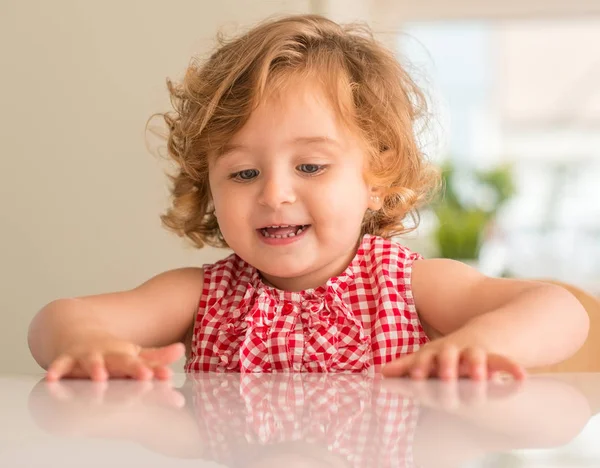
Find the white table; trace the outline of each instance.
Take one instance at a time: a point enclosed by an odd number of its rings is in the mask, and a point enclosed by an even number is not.
[[[177,374],[171,383],[114,381],[102,384],[85,381],[64,381],[49,385],[40,376],[0,375],[0,467],[118,467],[122,466],[167,467],[351,467],[533,467],[600,467],[600,403],[600,374],[579,374],[529,377],[520,387],[511,383],[477,383],[466,381],[448,385],[435,380],[423,382],[358,375],[277,374],[273,375],[205,374],[191,375]]]

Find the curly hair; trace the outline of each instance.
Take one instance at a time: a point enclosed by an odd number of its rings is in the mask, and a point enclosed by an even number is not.
[[[167,80],[173,111],[161,114],[168,127],[167,146],[168,154],[176,164],[177,172],[171,176],[172,206],[160,217],[165,227],[190,240],[199,248],[207,244],[218,247],[227,247],[215,216],[208,180],[209,155],[219,152],[232,137],[247,121],[251,113],[273,90],[283,90],[292,77],[313,77],[323,85],[339,117],[361,138],[368,156],[365,178],[370,185],[382,188],[383,206],[379,211],[368,211],[363,221],[362,232],[387,237],[403,234],[415,228],[419,221],[418,209],[439,187],[439,172],[427,162],[417,142],[416,124],[428,116],[425,96],[391,52],[376,40],[367,26],[355,24],[341,25],[318,15],[299,15],[263,22],[239,37],[227,40],[219,36],[217,50],[205,61],[193,58],[180,84]],[[412,218],[412,227],[406,224],[406,217]]]

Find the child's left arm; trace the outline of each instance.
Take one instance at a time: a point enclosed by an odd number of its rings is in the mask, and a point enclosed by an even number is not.
[[[425,378],[431,375],[451,379],[464,376],[482,380],[495,371],[506,371],[518,378],[523,377],[525,368],[537,367],[562,361],[576,352],[586,339],[589,325],[587,312],[575,297],[559,286],[536,282],[486,277],[467,265],[449,259],[431,259],[414,262],[412,274],[412,290],[416,308],[424,328],[432,341],[413,354],[394,360],[383,369],[384,375],[395,376],[409,375],[415,378]]]

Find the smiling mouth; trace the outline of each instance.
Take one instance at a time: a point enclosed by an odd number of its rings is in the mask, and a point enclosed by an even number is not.
[[[258,230],[264,237],[271,238],[281,238],[279,239],[295,237],[299,235],[311,225],[278,225],[276,226],[267,226]]]

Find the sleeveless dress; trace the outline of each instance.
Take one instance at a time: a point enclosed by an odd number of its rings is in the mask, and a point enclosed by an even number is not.
[[[364,235],[353,259],[344,272],[330,279],[323,286],[298,292],[283,291],[265,284],[256,269],[234,254],[218,262],[204,267],[204,284],[192,336],[190,353],[185,365],[185,372],[372,372],[393,359],[416,351],[428,341],[417,314],[411,290],[412,263],[422,257],[396,242],[373,235]]]

